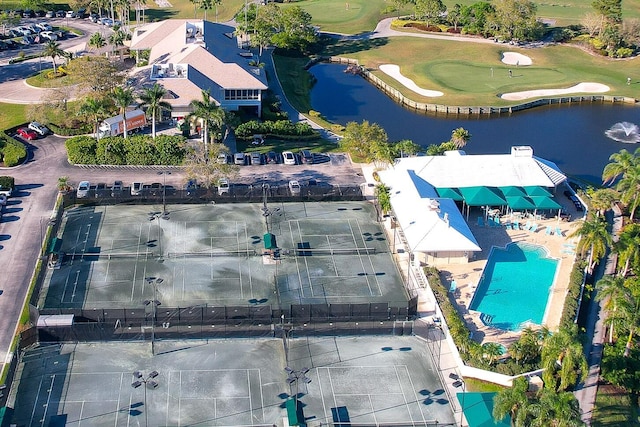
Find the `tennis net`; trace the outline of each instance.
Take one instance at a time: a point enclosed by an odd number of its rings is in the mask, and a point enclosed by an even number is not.
[[[256,256],[257,254],[254,249],[245,249],[247,250],[225,251],[213,251],[191,252],[185,252],[181,253],[175,252],[171,252],[167,254],[167,258],[200,258],[223,257],[245,257]]]

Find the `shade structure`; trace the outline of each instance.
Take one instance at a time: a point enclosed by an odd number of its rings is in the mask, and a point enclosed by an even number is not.
[[[552,197],[548,196],[533,196],[529,198],[534,202],[534,204],[536,209],[546,210],[556,209],[560,209],[563,207],[555,201]]]
[[[546,187],[540,186],[524,186],[523,188],[526,192],[527,196],[543,196],[552,197],[552,192],[547,189]]]
[[[534,202],[530,199],[526,197],[518,196],[512,197],[507,197],[507,204],[511,209],[516,210],[532,210],[536,208]]]
[[[502,192],[505,197],[514,197],[518,196],[525,197],[527,196],[526,190],[522,187],[518,186],[501,186],[503,187],[499,187],[500,191]]]
[[[479,186],[459,188],[464,198],[465,203],[470,206],[505,206],[507,203],[503,196],[501,191],[496,187]]]
[[[511,419],[508,414],[503,420],[498,421],[494,421],[492,414],[494,405],[493,398],[498,393],[488,393],[467,392],[463,393],[457,393],[457,400],[461,403],[465,417],[468,423],[469,427],[511,427]]]
[[[462,201],[463,197],[459,189],[455,188],[445,187],[441,187],[443,188],[436,188],[437,194],[438,192],[439,197],[451,199],[455,201]]]

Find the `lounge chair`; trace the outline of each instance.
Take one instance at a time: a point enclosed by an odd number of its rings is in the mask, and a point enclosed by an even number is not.
[[[530,232],[536,232],[538,229],[538,225],[537,223],[533,223],[533,225],[532,223],[529,229]]]
[[[525,225],[523,227],[524,230],[529,230],[531,227],[531,222],[529,221],[527,221]]]
[[[559,227],[556,227],[555,233],[557,233],[555,234],[562,237],[563,236],[562,231]]]
[[[484,220],[482,216],[478,216],[477,219],[477,225],[481,227],[485,227],[485,224]]]
[[[518,222],[517,220],[512,223],[512,229],[515,230],[520,230],[519,220]]]
[[[552,229],[552,228],[547,226],[545,232],[546,235],[551,235],[553,230]]]
[[[453,280],[450,285],[449,292],[451,293],[455,292],[457,288],[457,284],[455,280]]]
[[[493,218],[494,224],[494,226],[499,227],[503,226],[502,225],[500,221],[500,217],[496,216]]]

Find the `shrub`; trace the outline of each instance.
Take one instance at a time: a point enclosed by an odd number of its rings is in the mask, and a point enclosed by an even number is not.
[[[70,138],[66,143],[67,153],[70,163],[79,164],[139,165],[181,165],[184,159],[186,151],[184,137],[180,136],[158,135],[155,140],[149,135],[134,135],[125,139],[119,136],[115,137],[106,137],[96,141],[93,137],[83,136]]]
[[[27,157],[27,150],[24,144],[7,135],[4,131],[0,136],[0,152],[2,155],[5,167],[12,167],[17,165],[24,161]]]
[[[574,263],[573,269],[570,275],[568,287],[560,323],[561,328],[573,325],[579,309],[579,301],[582,285],[584,278],[584,271],[586,263],[583,259]]]
[[[93,137],[85,136],[80,136],[76,137],[72,137],[65,142],[65,145],[69,162],[73,164],[97,164],[96,157],[96,151],[97,141]]]
[[[294,136],[312,136],[317,137],[317,133],[308,123],[302,122],[292,123],[291,121],[285,120],[259,122],[254,120],[239,125],[236,129],[236,137],[243,139],[251,138],[253,135],[258,134],[270,135],[279,137]]]
[[[633,55],[634,51],[633,49],[624,47],[621,47],[616,50],[614,54],[614,57],[619,58],[625,58],[630,57]]]

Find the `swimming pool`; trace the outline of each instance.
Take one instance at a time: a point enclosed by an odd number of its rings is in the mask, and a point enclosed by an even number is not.
[[[486,324],[499,329],[514,331],[522,330],[526,323],[542,324],[551,288],[555,279],[559,261],[548,257],[546,249],[542,246],[520,243],[512,243],[503,248],[493,247],[469,308],[480,312],[482,321]]]

